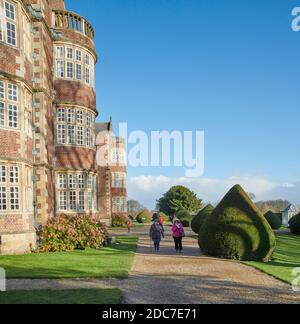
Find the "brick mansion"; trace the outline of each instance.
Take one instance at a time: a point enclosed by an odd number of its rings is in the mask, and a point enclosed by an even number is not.
[[[72,12],[66,11],[64,0],[0,0],[0,254],[28,252],[36,243],[36,230],[38,226],[46,223],[48,219],[63,214],[87,214],[109,224],[113,215],[127,215],[126,196],[127,196],[126,183],[125,145],[123,138],[113,137],[112,120],[107,123],[96,123],[97,113],[95,87],[95,65],[97,61],[93,27],[86,19]]]

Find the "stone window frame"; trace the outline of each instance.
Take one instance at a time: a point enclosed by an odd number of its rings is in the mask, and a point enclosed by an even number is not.
[[[21,186],[21,169],[20,165],[16,165],[6,164],[0,163],[0,212],[10,213],[11,212],[21,212],[21,199],[22,195]],[[4,174],[3,172],[4,169]]]
[[[95,113],[89,109],[84,107],[76,106],[59,106],[57,109],[56,126],[57,124],[56,137],[56,144],[59,145],[76,147],[93,148],[95,147],[95,136],[93,136],[95,128]],[[91,140],[89,141],[89,136]],[[90,122],[87,120],[90,119]]]
[[[56,77],[57,79],[80,82],[86,85],[95,89],[95,79],[94,70],[95,60],[92,54],[88,49],[74,45],[66,43],[57,43],[55,46],[55,57],[56,67],[55,65]],[[68,52],[70,49],[74,51],[72,56],[68,55]]]
[[[0,82],[0,129],[16,130],[20,130],[20,89],[19,85],[3,79],[1,79]]]
[[[126,184],[127,176],[126,172],[114,172],[113,171],[111,180],[112,182],[112,188],[117,189],[124,189],[126,188]]]
[[[57,207],[59,212],[80,213],[84,213],[93,212],[97,211],[97,192],[93,192],[98,188],[94,185],[97,183],[97,175],[93,173],[83,172],[78,171],[74,172],[67,171],[65,172],[58,172],[56,178],[57,176],[57,187],[58,205]],[[92,199],[91,204],[89,201],[91,195]],[[91,186],[89,185],[91,180]],[[61,180],[63,177],[64,181]]]
[[[115,213],[127,213],[127,198],[124,196],[114,196],[116,197],[112,197],[112,212]]]
[[[10,46],[14,47],[14,48],[18,46],[18,40],[17,9],[17,5],[18,4],[13,1],[7,0],[0,0],[0,42],[2,42]],[[8,31],[9,30],[8,25],[12,28],[9,36]],[[7,11],[7,5],[9,5],[9,11]],[[11,39],[10,43],[9,39]]]

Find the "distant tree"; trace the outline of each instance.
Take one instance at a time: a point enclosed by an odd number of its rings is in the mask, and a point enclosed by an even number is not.
[[[128,213],[133,216],[135,216],[139,213],[145,209],[145,207],[141,205],[138,201],[134,200],[129,200],[127,203],[127,205]]]
[[[190,213],[197,213],[200,209],[202,204],[202,200],[198,198],[194,192],[187,188],[183,186],[174,186],[160,198],[157,202],[157,209],[165,214],[170,215],[175,212],[182,210],[186,211]]]
[[[264,215],[266,213],[269,211],[271,211],[274,213],[280,213],[285,209],[292,203],[288,202],[290,201],[278,199],[278,200],[261,201],[257,202],[256,201],[256,205]]]

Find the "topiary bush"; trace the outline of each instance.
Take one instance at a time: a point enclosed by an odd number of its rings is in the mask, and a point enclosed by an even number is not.
[[[217,257],[248,261],[261,261],[266,262],[270,260],[276,245],[276,241],[275,236],[270,226],[262,214],[248,196],[241,186],[236,185],[229,191],[200,229],[199,234],[199,245],[201,249],[205,254]]]
[[[148,209],[145,209],[137,215],[136,220],[138,223],[143,224],[147,223],[151,223],[152,219],[152,215]]]
[[[199,234],[199,231],[202,226],[204,222],[212,213],[214,209],[214,208],[212,205],[208,205],[202,209],[192,220],[191,225],[192,230],[197,234]]]
[[[73,251],[73,250],[90,248],[97,249],[102,247],[108,235],[106,226],[94,219],[88,216],[82,215],[71,216],[65,215],[61,215],[48,220],[47,224],[39,227],[38,234],[40,242],[39,252],[58,252]]]
[[[112,227],[117,228],[126,228],[128,224],[129,218],[125,216],[119,215],[117,215],[112,217]]]
[[[181,222],[184,228],[185,227],[187,228],[190,227],[190,221],[185,219],[181,221]]]
[[[300,235],[300,213],[290,219],[289,223],[289,227],[290,229],[292,234],[296,235]]]
[[[273,211],[269,211],[264,215],[269,224],[273,230],[278,230],[280,229],[282,225],[282,221],[281,220],[278,216],[278,215],[272,212]]]
[[[176,213],[176,217],[181,221],[184,227],[189,227],[191,223],[192,219],[192,215],[187,211],[185,210],[181,210]]]

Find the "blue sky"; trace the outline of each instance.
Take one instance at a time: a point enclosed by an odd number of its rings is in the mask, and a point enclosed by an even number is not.
[[[96,67],[97,101],[101,120],[107,120],[112,115],[116,127],[119,122],[128,122],[129,130],[143,130],[147,132],[154,130],[205,130],[205,173],[201,179],[188,180],[184,178],[184,168],[128,168],[129,196],[140,200],[149,207],[153,207],[155,199],[171,184],[185,183],[207,200],[216,201],[235,182],[239,182],[261,199],[276,198],[286,198],[300,203],[300,181],[299,118],[300,33],[291,31],[291,10],[300,4],[300,0],[225,0],[67,0],[66,5],[69,10],[77,12],[86,17],[93,25],[96,35],[96,46],[100,59]]]

